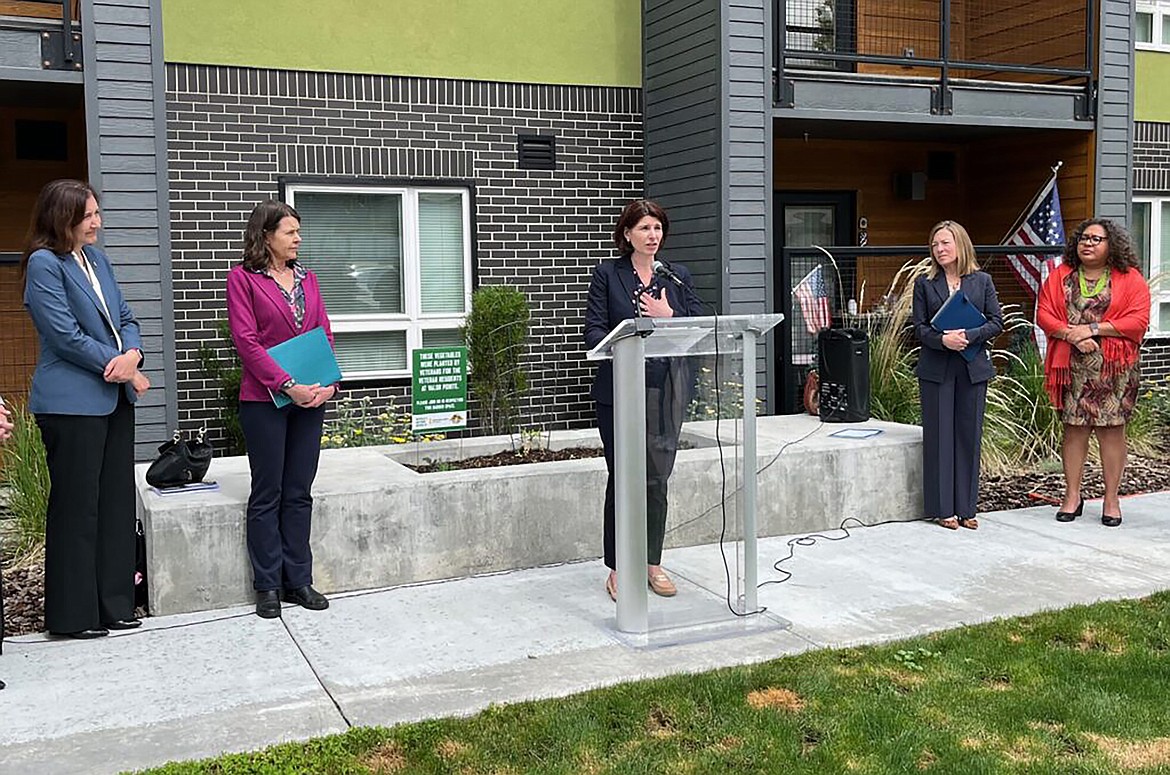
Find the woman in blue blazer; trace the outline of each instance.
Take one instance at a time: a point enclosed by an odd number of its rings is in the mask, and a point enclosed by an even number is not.
[[[591,350],[622,321],[639,316],[654,317],[695,316],[703,313],[688,271],[679,264],[663,265],[680,281],[665,280],[653,271],[656,257],[669,231],[669,220],[663,208],[651,200],[636,200],[625,206],[612,234],[620,255],[617,259],[601,261],[592,272],[585,317],[585,343]],[[680,359],[648,359],[646,363],[647,455],[648,586],[658,595],[673,596],[678,590],[660,565],[667,513],[667,481],[673,468],[685,408],[690,398],[691,371]],[[603,540],[605,564],[610,570],[604,587],[616,602],[617,588],[615,549],[614,434],[614,395],[612,362],[606,360],[599,365],[592,391],[608,472],[603,511]]]
[[[29,409],[35,416],[45,445],[50,481],[45,543],[45,625],[51,633],[86,639],[104,636],[111,629],[132,629],[141,623],[134,617],[135,493],[133,473],[134,435],[134,403],[150,386],[140,369],[143,361],[139,325],[123,298],[107,255],[95,246],[101,224],[96,192],[86,184],[72,179],[47,183],[38,196],[22,261],[25,282],[24,301],[39,336],[39,354],[30,389]]]
[[[944,220],[932,228],[928,241],[931,254],[930,269],[916,280],[913,293],[913,327],[921,345],[917,370],[922,411],[924,496],[925,515],[947,529],[978,528],[976,513],[982,433],[988,381],[996,374],[988,352],[991,341],[1003,331],[1002,315],[993,281],[988,274],[979,270],[970,236],[959,223]],[[960,289],[987,320],[979,328],[936,331],[930,322],[949,297]],[[971,345],[979,346],[975,358],[969,362],[960,353]]]

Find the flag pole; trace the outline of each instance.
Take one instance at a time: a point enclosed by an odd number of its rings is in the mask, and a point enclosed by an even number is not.
[[[1002,245],[1006,244],[1007,240],[1018,230],[1034,207],[1045,194],[1055,181],[1059,171],[1063,165],[1063,160],[1058,160],[1051,168],[1051,176],[1028,203],[1017,218],[1013,225],[999,242]]]

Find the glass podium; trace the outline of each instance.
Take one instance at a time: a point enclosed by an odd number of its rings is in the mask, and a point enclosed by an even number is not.
[[[744,625],[750,620],[759,620],[758,577],[756,458],[757,350],[759,339],[784,319],[781,313],[709,317],[635,318],[624,321],[586,355],[589,360],[613,360],[614,408],[615,558],[618,582],[616,630],[633,645],[655,645],[726,636],[719,625]],[[647,583],[622,583],[646,576],[649,517],[665,519],[668,477],[672,523],[666,531],[675,547],[718,543],[722,564],[697,556],[694,550],[671,549],[672,555],[688,552],[690,566],[682,568],[664,559],[663,564],[679,584],[679,595],[651,606]],[[787,626],[783,619],[771,616],[757,624],[771,628]],[[724,549],[734,544],[735,558],[729,562]],[[675,459],[681,445],[685,456]]]

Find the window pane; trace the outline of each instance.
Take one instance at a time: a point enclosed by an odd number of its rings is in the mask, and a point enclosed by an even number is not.
[[[334,348],[343,376],[347,378],[357,372],[370,372],[401,371],[407,369],[406,346],[406,333],[402,331],[376,331],[372,332],[334,332]]]
[[[419,227],[421,307],[423,313],[461,313],[465,311],[464,243],[462,194],[457,193],[419,193]]]
[[[1151,202],[1133,202],[1131,208],[1131,233],[1134,243],[1134,247],[1138,254],[1141,262],[1143,276],[1149,277],[1149,252],[1151,236]]]
[[[422,345],[425,348],[438,347],[448,347],[463,346],[465,343],[462,333],[457,329],[434,329],[422,331]]]
[[[404,312],[402,272],[401,196],[392,194],[295,192],[294,205],[302,217],[300,257],[318,276],[329,315],[400,313]]]
[[[1158,330],[1162,332],[1170,332],[1170,303],[1160,303],[1158,306],[1159,312],[1157,324],[1158,326]]]
[[[1160,16],[1161,24],[1161,36],[1160,43],[1164,46],[1170,46],[1170,14],[1164,14]]]
[[[1137,12],[1135,19],[1135,42],[1140,43],[1152,43],[1153,18],[1153,14],[1149,12]]]
[[[1155,274],[1165,273],[1170,267],[1170,200],[1161,202],[1160,246],[1159,247],[1156,267],[1151,259],[1143,259],[1142,266],[1146,277],[1148,278]]]

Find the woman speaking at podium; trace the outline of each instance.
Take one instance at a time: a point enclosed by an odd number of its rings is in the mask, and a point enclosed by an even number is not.
[[[600,263],[594,268],[589,289],[585,319],[585,343],[591,350],[622,321],[639,316],[650,317],[696,316],[703,313],[688,271],[678,264],[667,265],[657,257],[669,231],[669,220],[663,208],[652,200],[632,200],[622,211],[612,234],[620,256]],[[660,565],[667,513],[667,482],[673,467],[684,413],[691,394],[688,370],[676,359],[648,359],[646,363],[648,585],[658,596],[674,596],[678,590]],[[612,361],[600,363],[591,392],[595,404],[598,427],[603,444],[608,474],[603,513],[604,562],[610,570],[604,588],[616,602],[614,446],[614,402],[623,398],[614,394]]]
[[[979,528],[975,516],[978,497],[981,445],[988,382],[996,373],[989,354],[989,343],[1003,331],[1002,315],[994,283],[988,274],[979,270],[970,236],[959,223],[944,220],[933,227],[929,233],[930,263],[927,272],[917,278],[914,286],[912,322],[921,347],[917,369],[922,410],[924,499],[925,515],[946,529]],[[985,322],[972,328],[937,330],[931,322],[951,296],[960,292],[982,316]]]

